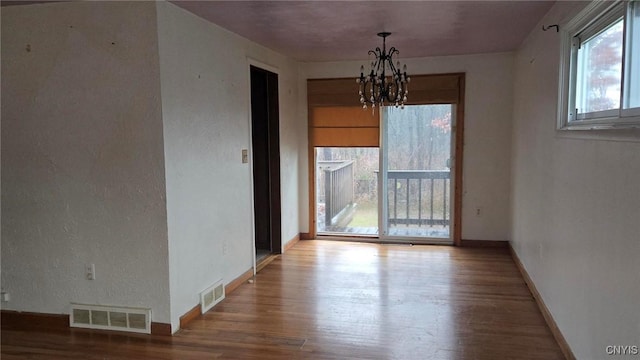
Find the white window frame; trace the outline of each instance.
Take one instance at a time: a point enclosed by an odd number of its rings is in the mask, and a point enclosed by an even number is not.
[[[631,128],[640,128],[640,107],[628,108],[624,107],[625,95],[630,89],[631,80],[624,74],[628,74],[631,65],[628,60],[631,41],[629,34],[627,19],[630,15],[631,10],[630,1],[593,1],[588,5],[576,16],[565,25],[561,27],[561,50],[558,117],[557,129],[562,130],[593,130]],[[581,35],[584,42],[622,16],[624,18],[622,72],[622,77],[620,107],[618,109],[595,112],[578,115],[576,109],[576,86],[578,73],[577,62],[579,43],[577,36]],[[638,46],[636,40],[634,46]],[[640,68],[636,72],[640,72]]]

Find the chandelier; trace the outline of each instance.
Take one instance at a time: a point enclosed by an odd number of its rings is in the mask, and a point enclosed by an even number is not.
[[[400,61],[395,67],[393,63],[393,56],[400,53],[395,47],[390,47],[388,54],[386,51],[386,37],[392,34],[389,32],[380,32],[377,35],[383,38],[383,46],[381,50],[378,46],[375,50],[370,50],[367,54],[375,56],[375,61],[371,62],[370,74],[364,75],[364,66],[360,67],[361,76],[355,80],[359,85],[360,102],[363,106],[363,110],[367,108],[367,103],[371,104],[374,109],[377,103],[380,107],[391,104],[403,108],[407,99],[409,78],[406,72],[406,63],[400,72]],[[391,73],[388,76],[386,72],[387,70]]]

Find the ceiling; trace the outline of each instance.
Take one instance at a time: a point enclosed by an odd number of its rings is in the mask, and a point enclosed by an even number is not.
[[[395,46],[400,52],[397,58],[407,58],[511,51],[517,49],[526,36],[553,4],[552,0],[446,1],[349,1],[299,0],[277,1],[266,0],[256,1],[207,1],[173,0],[172,3],[205,19],[266,47],[293,58],[304,62],[358,60],[367,59],[367,52],[381,45],[381,39],[375,35],[381,31],[393,32],[387,40],[387,47]],[[53,0],[20,1],[2,0],[1,6],[49,2]]]
[[[367,58],[367,51],[381,45],[381,39],[375,35],[382,31],[393,32],[387,40],[387,47],[394,46],[400,51],[399,58],[422,57],[511,51],[516,49],[541,18],[553,6],[553,1],[187,1],[177,0],[172,3],[235,33],[287,56],[304,62],[358,60]]]

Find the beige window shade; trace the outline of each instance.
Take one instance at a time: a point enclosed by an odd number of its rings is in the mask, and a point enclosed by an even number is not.
[[[461,79],[464,74],[446,74],[442,75],[426,75],[410,76],[408,100],[406,104],[410,105],[425,104],[455,104],[459,103],[461,96]]]
[[[309,124],[310,122],[310,143],[314,146],[355,147],[375,147],[379,146],[379,115],[377,110],[375,114],[370,110],[363,110],[361,106],[352,107],[340,106],[342,107],[315,107],[310,109]]]
[[[307,88],[309,112],[309,143],[311,147],[322,146],[349,147],[379,147],[379,113],[378,108],[373,112],[370,105],[364,110],[359,102],[358,85],[354,78],[337,79],[318,79],[308,80]],[[411,81],[409,85],[409,94],[407,104],[411,105],[420,104],[458,104],[462,98],[461,89],[461,81],[465,74],[441,74],[437,75],[425,75],[411,76]]]

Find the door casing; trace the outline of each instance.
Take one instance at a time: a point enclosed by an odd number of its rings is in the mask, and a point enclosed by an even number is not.
[[[250,103],[251,163],[252,195],[253,250],[254,268],[255,273],[255,253],[258,248],[269,250],[273,254],[278,254],[282,252],[281,239],[281,200],[279,123],[278,74],[249,61]]]
[[[454,159],[453,164],[454,174],[452,174],[453,178],[452,226],[452,241],[454,246],[461,246],[461,240],[462,208],[463,166],[464,123],[465,95],[465,73],[455,73],[451,74],[420,75],[420,77],[427,78],[431,76],[436,77],[446,75],[456,76],[458,80],[457,89],[457,101],[453,103],[446,101],[441,101],[434,98],[433,101],[425,101],[413,103],[411,105],[444,104],[452,104],[455,108],[455,121],[452,125],[452,132],[455,134],[453,148]],[[316,160],[315,153],[315,145],[312,140],[312,129],[309,125],[308,130],[308,160],[309,224],[309,233],[301,234],[301,238],[306,238],[313,239],[317,237],[317,222],[315,203],[316,196],[315,185],[315,178],[316,174],[315,167]],[[381,131],[379,136],[383,136],[383,131]]]

